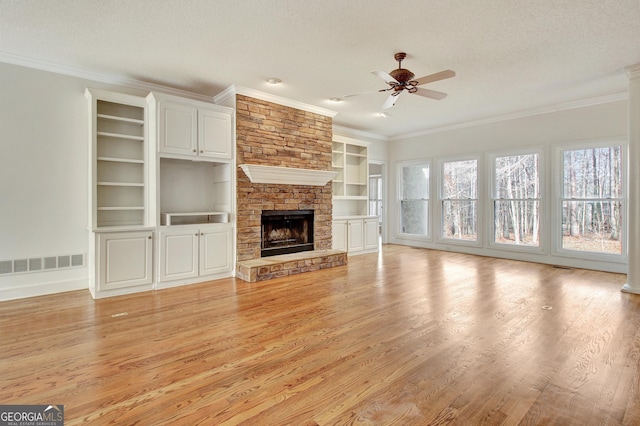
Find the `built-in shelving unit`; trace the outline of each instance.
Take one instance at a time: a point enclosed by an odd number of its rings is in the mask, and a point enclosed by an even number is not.
[[[344,160],[344,143],[338,142],[332,142],[332,170],[338,173],[333,180],[333,196],[336,197],[345,195],[344,188],[345,181],[344,180],[345,161]]]
[[[90,102],[91,138],[91,148],[92,180],[91,189],[92,207],[90,213],[90,225],[92,229],[119,227],[136,227],[145,226],[147,222],[147,150],[146,105],[144,98],[93,90],[87,90],[86,95]]]
[[[88,263],[90,269],[89,286],[92,295],[97,298],[153,289],[153,230],[149,222],[149,156],[148,107],[146,98],[96,89],[86,89],[85,94],[89,104],[89,160],[90,170],[89,193],[90,198],[89,225],[90,229]]]
[[[369,182],[368,165],[368,143],[351,138],[334,135],[332,147],[332,169],[339,173],[333,181],[333,209],[332,240],[334,249],[347,251],[349,255],[374,252],[378,250],[378,218],[374,216],[368,216],[368,186]]]
[[[345,144],[345,196],[352,197],[362,197],[367,198],[368,176],[368,164],[367,147],[350,144]]]
[[[334,216],[351,215],[367,215],[368,189],[368,144],[354,139],[334,135],[332,146],[332,170],[338,174],[333,181]]]

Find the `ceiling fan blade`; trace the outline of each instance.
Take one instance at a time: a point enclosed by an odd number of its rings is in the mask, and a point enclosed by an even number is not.
[[[384,81],[388,84],[394,83],[399,84],[399,82],[386,72],[375,70],[377,71],[372,71],[373,74]]]
[[[432,90],[423,88],[417,88],[417,90],[413,93],[420,96],[438,100],[445,99],[443,98],[447,97],[447,93]]]
[[[372,90],[374,91],[370,91],[358,93],[346,95],[345,95],[340,98],[346,98],[363,95],[375,93],[377,93],[380,91],[378,90]],[[383,89],[383,91],[386,90],[388,89]]]
[[[446,70],[440,72],[429,75],[419,78],[413,81],[417,82],[416,86],[445,79],[450,78],[455,76],[457,74],[452,70]]]
[[[391,94],[385,101],[383,105],[383,109],[387,109],[392,107],[394,106],[396,102],[398,97],[399,97],[399,93],[397,94]]]

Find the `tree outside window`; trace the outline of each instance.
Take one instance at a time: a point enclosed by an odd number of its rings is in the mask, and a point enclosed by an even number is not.
[[[494,163],[494,186],[493,190],[494,218],[494,242],[502,244],[510,244],[522,246],[539,246],[539,222],[540,200],[539,165],[539,158],[538,154],[519,155],[496,157]]]
[[[400,219],[401,233],[424,236],[428,236],[429,206],[429,176],[430,172],[429,163],[424,164],[402,166],[401,173],[402,189],[400,203]]]
[[[623,221],[622,150],[621,145],[595,148],[562,151],[563,184],[562,199],[562,248],[568,250],[616,254],[622,254],[621,238]]]
[[[442,237],[471,241],[477,241],[477,230],[478,220],[477,207],[477,159],[460,161],[448,161],[443,163],[442,178]]]

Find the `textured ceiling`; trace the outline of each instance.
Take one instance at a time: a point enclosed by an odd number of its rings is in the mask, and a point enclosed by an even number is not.
[[[335,124],[390,137],[547,106],[626,92],[628,82],[623,68],[640,62],[640,0],[470,0],[37,0],[0,0],[0,60],[13,55],[84,70],[116,75],[212,96],[234,84],[336,111]],[[328,103],[328,98],[382,89],[386,85],[369,72],[373,70],[390,71],[398,66],[392,55],[400,50],[409,53],[403,65],[418,77],[447,69],[456,70],[457,77],[429,84],[428,88],[450,93],[446,100],[436,101],[404,93],[390,111],[390,118],[376,117],[387,95],[377,92],[349,98],[338,104]],[[276,76],[284,81],[280,86],[268,86],[264,79]]]

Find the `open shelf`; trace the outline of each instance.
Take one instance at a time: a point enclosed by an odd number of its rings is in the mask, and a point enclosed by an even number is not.
[[[159,166],[160,182],[159,202],[160,224],[164,226],[169,226],[185,224],[220,223],[228,222],[231,203],[231,181],[230,164],[224,161],[216,162],[205,161],[199,162],[179,159],[161,158]]]
[[[167,226],[187,224],[190,225],[194,224],[217,223],[227,223],[229,220],[229,212],[221,212],[212,211],[208,212],[193,212],[171,213],[161,213],[161,224]]]
[[[354,139],[336,136],[332,145],[332,169],[339,172],[333,182],[334,216],[337,212],[342,215],[360,215],[366,213],[368,198],[368,147],[366,143],[361,143]]]
[[[98,228],[128,226],[144,226],[146,222],[146,193],[147,181],[145,115],[146,101],[142,98],[104,92],[97,90],[88,90],[87,94],[94,118],[92,154],[93,162],[92,204],[93,208],[91,226]]]

